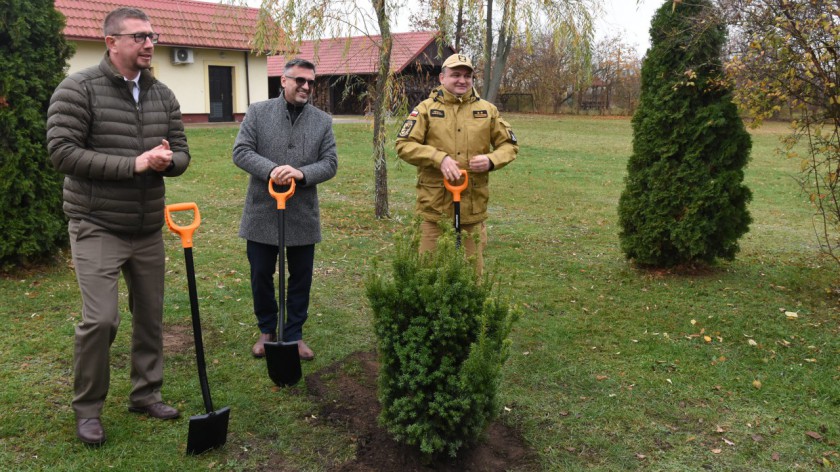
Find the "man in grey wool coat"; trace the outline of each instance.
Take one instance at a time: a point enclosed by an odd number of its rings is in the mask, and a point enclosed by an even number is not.
[[[239,233],[247,242],[247,256],[250,264],[253,301],[260,334],[252,349],[253,357],[265,357],[264,342],[276,342],[278,306],[273,278],[279,256],[279,245],[276,201],[268,192],[268,179],[279,185],[288,185],[294,178],[296,185],[295,195],[286,202],[285,235],[286,256],[289,273],[286,300],[287,322],[284,326],[284,343],[297,341],[300,359],[314,360],[314,353],[303,340],[302,328],[307,318],[314,263],[315,244],[321,241],[320,219],[317,185],[335,176],[338,163],[331,116],[308,103],[315,83],[315,67],[311,62],[294,58],[286,64],[281,78],[282,96],[250,105],[233,147],[233,160],[236,165],[250,174],[249,183]]]

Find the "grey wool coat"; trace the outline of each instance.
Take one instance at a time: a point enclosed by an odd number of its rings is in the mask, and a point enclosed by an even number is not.
[[[285,246],[298,246],[314,244],[321,241],[320,216],[317,185],[334,177],[337,171],[338,161],[331,116],[308,103],[292,126],[285,99],[281,97],[255,103],[250,106],[242,123],[233,148],[233,163],[250,174],[239,234],[244,239],[270,245],[278,245],[277,202],[268,192],[268,180],[271,171],[279,165],[289,165],[301,171],[304,176],[303,181],[297,181],[294,195],[287,200],[285,212]]]

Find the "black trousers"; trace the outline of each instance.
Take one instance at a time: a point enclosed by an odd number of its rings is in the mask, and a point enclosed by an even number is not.
[[[286,265],[289,275],[286,286],[286,311],[287,321],[284,325],[284,332],[282,341],[287,342],[302,340],[302,328],[307,318],[313,272],[315,244],[302,246],[286,247]],[[260,331],[264,333],[277,333],[278,305],[273,275],[277,270],[279,246],[264,244],[248,240],[247,245],[247,254],[251,270],[251,286],[255,313]]]

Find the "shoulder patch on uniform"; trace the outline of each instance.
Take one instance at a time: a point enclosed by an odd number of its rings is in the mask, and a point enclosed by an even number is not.
[[[419,115],[419,111],[415,108],[410,114],[409,116],[412,117],[417,117]]]
[[[412,130],[414,125],[416,124],[416,120],[405,120],[405,121],[398,135],[399,138],[405,138],[409,136]]]
[[[513,144],[517,144],[518,142],[516,137],[512,130],[513,129],[508,128],[507,130],[509,134],[511,143]]]
[[[445,118],[445,113],[443,110],[437,109],[434,109],[430,110],[430,116],[433,117]]]
[[[476,110],[474,111],[473,112],[473,117],[476,118],[488,118],[489,115],[487,110]]]

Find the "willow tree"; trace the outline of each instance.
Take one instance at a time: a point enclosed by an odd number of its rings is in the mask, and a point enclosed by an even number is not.
[[[401,5],[401,0],[372,0],[372,8],[354,0],[317,0],[309,2],[301,2],[294,0],[262,0],[260,7],[260,19],[255,31],[253,49],[259,51],[270,51],[292,56],[298,51],[301,41],[311,38],[317,44],[321,39],[347,37],[365,35],[378,47],[377,75],[374,87],[370,90],[373,107],[373,123],[372,156],[374,171],[374,197],[375,217],[380,218],[389,217],[386,150],[387,134],[386,121],[395,92],[393,71],[390,66],[392,39],[390,28]],[[232,3],[242,3],[242,1],[233,0]]]
[[[800,183],[815,208],[814,229],[822,250],[840,264],[840,144],[840,7],[836,2],[776,0],[722,0],[740,34],[735,40],[733,57],[728,70],[737,79],[736,99],[753,118],[753,125],[758,125],[765,119],[784,111],[791,117],[791,134],[783,140],[781,150],[783,155],[800,161],[802,172]]]
[[[517,43],[523,45],[530,51],[533,37],[538,33],[553,37],[552,44],[564,46],[563,54],[574,56],[576,62],[587,61],[591,55],[594,35],[594,21],[600,13],[603,0],[424,0],[421,24],[432,25],[443,33],[443,38],[456,46],[456,50],[471,55],[482,72],[483,80],[481,90],[482,98],[495,103],[503,79],[507,71],[508,60]],[[587,65],[581,70],[589,70]]]

